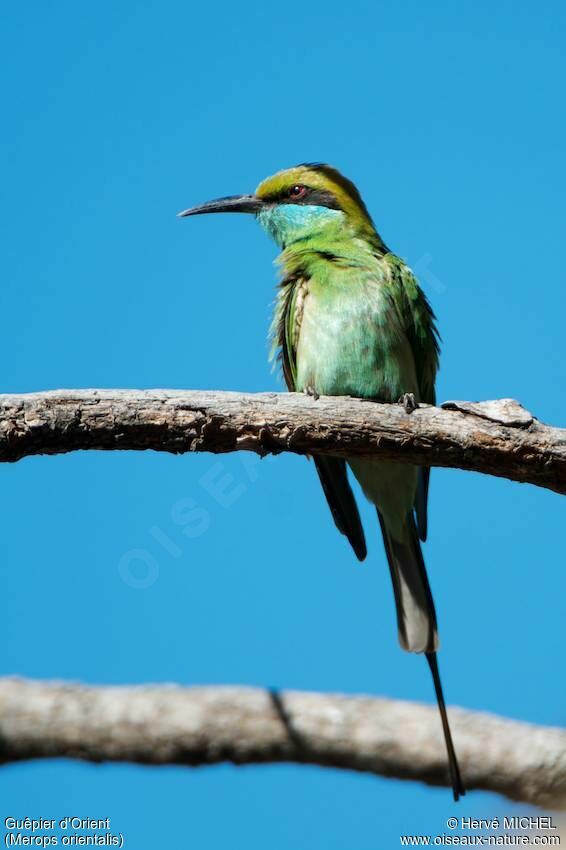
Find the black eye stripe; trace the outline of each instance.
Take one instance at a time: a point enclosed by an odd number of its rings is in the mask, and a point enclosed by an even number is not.
[[[293,187],[284,190],[280,193],[267,199],[269,202],[283,204],[311,205],[315,206],[324,206],[330,209],[341,210],[341,206],[335,196],[329,190],[313,188],[305,186],[305,192],[300,196],[296,197],[290,194]]]

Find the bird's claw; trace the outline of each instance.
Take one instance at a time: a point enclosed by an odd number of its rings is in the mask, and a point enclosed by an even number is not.
[[[319,399],[320,395],[311,384],[304,387],[304,394],[308,396],[313,398],[315,401]]]
[[[418,403],[415,399],[414,393],[404,393],[399,399],[398,403],[403,406],[404,409],[407,414],[410,414],[419,407]]]

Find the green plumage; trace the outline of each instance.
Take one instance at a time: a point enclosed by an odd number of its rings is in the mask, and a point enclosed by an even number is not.
[[[288,388],[297,391],[311,390],[324,395],[347,395],[384,401],[396,401],[405,393],[413,393],[417,402],[435,403],[434,381],[438,363],[438,345],[432,310],[409,268],[395,255],[379,251],[341,228],[341,232],[304,240],[285,249],[280,258],[283,271],[272,328],[272,355],[278,350]],[[419,474],[413,466],[353,460],[350,465],[368,496],[380,510],[388,528],[399,538],[407,532],[405,518],[412,505],[416,508],[422,536],[426,536],[426,497],[428,471],[421,471],[421,488],[418,484]]]
[[[435,379],[438,366],[438,336],[431,307],[408,266],[388,250],[373,227],[369,231],[367,210],[362,204],[352,216],[342,210],[335,216],[321,210],[318,216],[288,215],[289,228],[285,231],[285,210],[278,210],[275,225],[272,210],[259,215],[260,221],[284,248],[279,258],[282,274],[271,331],[273,356],[279,356],[288,390],[325,395],[345,395],[394,403],[409,392],[417,402],[435,404]],[[464,792],[448,722],[436,657],[438,646],[436,614],[419,541],[426,539],[429,469],[375,460],[351,459],[348,463],[368,499],[376,506],[394,591],[400,643],[406,650],[425,653],[431,670],[443,725],[455,800]],[[360,561],[366,557],[366,543],[355,499],[347,479],[346,463],[341,459],[317,457],[315,465],[336,526],[347,537]]]

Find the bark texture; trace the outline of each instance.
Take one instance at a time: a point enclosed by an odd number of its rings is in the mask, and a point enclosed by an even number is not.
[[[83,449],[157,450],[178,453],[194,451],[220,453],[246,449],[262,454],[290,451],[300,454],[322,453],[343,456],[374,456],[406,462],[471,470],[545,487],[559,493],[566,493],[566,430],[544,425],[512,399],[483,402],[447,402],[441,407],[422,406],[409,416],[400,405],[375,403],[346,397],[322,397],[318,400],[291,393],[246,394],[226,392],[147,390],[67,390],[0,396],[0,461],[15,461],[30,455],[63,453]]]
[[[5,763],[28,759],[65,757],[97,762],[135,762],[148,765],[210,765],[228,761],[237,765],[276,762],[296,762],[375,773],[382,776],[421,781],[433,785],[448,785],[445,749],[436,707],[370,697],[294,692],[275,692],[243,687],[202,687],[182,688],[177,686],[97,687],[6,678],[0,681],[0,759]],[[522,802],[557,809],[566,809],[566,731],[539,727],[493,716],[450,708],[449,712],[466,788],[488,790]]]

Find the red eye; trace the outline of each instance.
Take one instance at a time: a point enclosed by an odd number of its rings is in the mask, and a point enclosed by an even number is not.
[[[298,184],[293,186],[289,190],[289,196],[294,199],[299,199],[305,196],[307,191],[307,187],[303,185]]]

